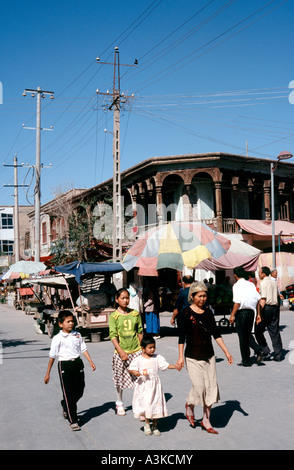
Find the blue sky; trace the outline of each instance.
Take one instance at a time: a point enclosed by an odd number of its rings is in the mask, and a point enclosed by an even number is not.
[[[33,204],[34,177],[33,169],[36,151],[36,130],[23,128],[36,126],[36,98],[21,96],[25,88],[54,91],[55,100],[42,99],[42,128],[54,127],[52,131],[43,131],[41,138],[41,159],[43,167],[41,174],[41,203],[47,203],[58,191],[73,188],[89,188],[113,176],[112,135],[113,112],[105,109],[110,103],[102,94],[113,88],[113,65],[97,64],[96,57],[102,62],[113,63],[114,48],[119,47],[121,77],[121,91],[132,97],[121,113],[121,171],[150,157],[192,153],[219,152],[246,155],[246,145],[250,156],[274,159],[283,150],[294,151],[294,106],[289,99],[290,92],[289,83],[294,80],[293,45],[293,31],[294,6],[292,0],[124,0],[90,0],[16,1],[2,0],[0,20],[1,41],[0,52],[0,80],[3,90],[3,100],[0,109],[1,158],[5,165],[12,165],[15,154],[24,167],[18,169],[18,184],[29,184],[29,188],[19,188],[19,204]],[[13,189],[2,185],[13,184],[13,167],[2,166],[0,175],[0,205],[14,205]],[[136,58],[139,66],[131,68]]]

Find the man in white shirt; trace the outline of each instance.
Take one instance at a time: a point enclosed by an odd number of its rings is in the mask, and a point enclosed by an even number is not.
[[[246,280],[246,273],[243,267],[238,267],[234,269],[234,276],[237,282],[233,286],[233,302],[234,302],[230,318],[230,322],[232,325],[235,321],[236,331],[238,335],[242,361],[239,365],[246,367],[252,366],[250,359],[250,347],[252,348],[257,356],[256,359],[257,364],[260,364],[262,357],[262,349],[255,340],[252,334],[252,326],[253,328],[255,310],[259,301],[260,297],[253,283]]]
[[[276,281],[270,277],[270,268],[265,266],[259,269],[259,276],[261,280],[260,287],[260,292],[259,311],[256,320],[255,333],[258,343],[262,348],[263,355],[265,358],[269,358],[270,350],[264,335],[266,328],[272,341],[274,361],[281,361],[283,358],[283,350],[282,341],[279,329],[280,312],[279,305],[279,293]]]

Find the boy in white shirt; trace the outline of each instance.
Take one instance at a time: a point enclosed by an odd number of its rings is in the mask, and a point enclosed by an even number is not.
[[[87,350],[84,340],[79,332],[73,331],[74,325],[74,320],[72,312],[68,310],[61,310],[58,317],[58,322],[61,330],[57,335],[53,337],[49,354],[49,361],[47,371],[44,380],[45,384],[49,383],[51,370],[56,357],[58,360],[58,369],[63,396],[62,404],[64,417],[69,420],[71,429],[75,431],[80,429],[77,420],[77,402],[83,395],[85,385],[84,374],[84,365],[80,355],[83,354],[89,362],[93,372],[96,368]]]

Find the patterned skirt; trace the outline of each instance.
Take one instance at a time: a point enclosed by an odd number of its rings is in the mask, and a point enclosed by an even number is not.
[[[118,353],[114,353],[112,358],[113,380],[116,387],[120,387],[121,389],[128,388],[134,388],[134,384],[137,378],[128,372],[128,368],[132,360],[136,357],[142,354],[142,350],[141,349],[134,353],[128,354],[128,359],[123,362]]]

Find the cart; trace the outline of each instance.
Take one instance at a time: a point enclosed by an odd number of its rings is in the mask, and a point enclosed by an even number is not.
[[[66,276],[60,275],[48,276],[21,281],[24,286],[32,285],[31,290],[37,299],[24,300],[26,314],[32,314],[35,322],[34,326],[37,333],[43,333],[47,330],[48,335],[51,339],[59,330],[58,325],[58,314],[60,310],[60,307],[52,297],[49,291],[49,288],[68,290],[70,285],[76,282],[74,276]],[[42,288],[46,293],[50,303],[46,304],[37,294],[33,288],[34,285],[42,286]]]
[[[124,270],[120,263],[101,262],[91,263],[75,261],[66,265],[60,266],[56,266],[54,269],[65,277],[70,275],[75,277],[79,295],[79,301],[75,306],[71,296],[73,316],[74,314],[77,323],[76,328],[80,329],[82,334],[90,336],[91,341],[95,342],[99,342],[101,337],[106,338],[109,334],[109,316],[114,312],[115,307],[106,300],[106,302],[95,301],[89,302],[86,306],[83,302],[82,297],[87,295],[82,292],[82,287],[86,281],[93,280],[98,276],[103,277],[107,274],[112,275]],[[91,294],[93,298],[97,295],[97,300],[99,295],[99,290],[94,289],[87,294]],[[102,304],[99,307],[99,302]]]
[[[230,316],[233,305],[233,298],[232,289],[225,286],[221,284],[215,285],[212,289],[208,291],[208,303],[211,307],[213,311],[215,316],[221,316],[217,323],[220,328],[227,328],[232,327],[227,316],[231,317]]]

